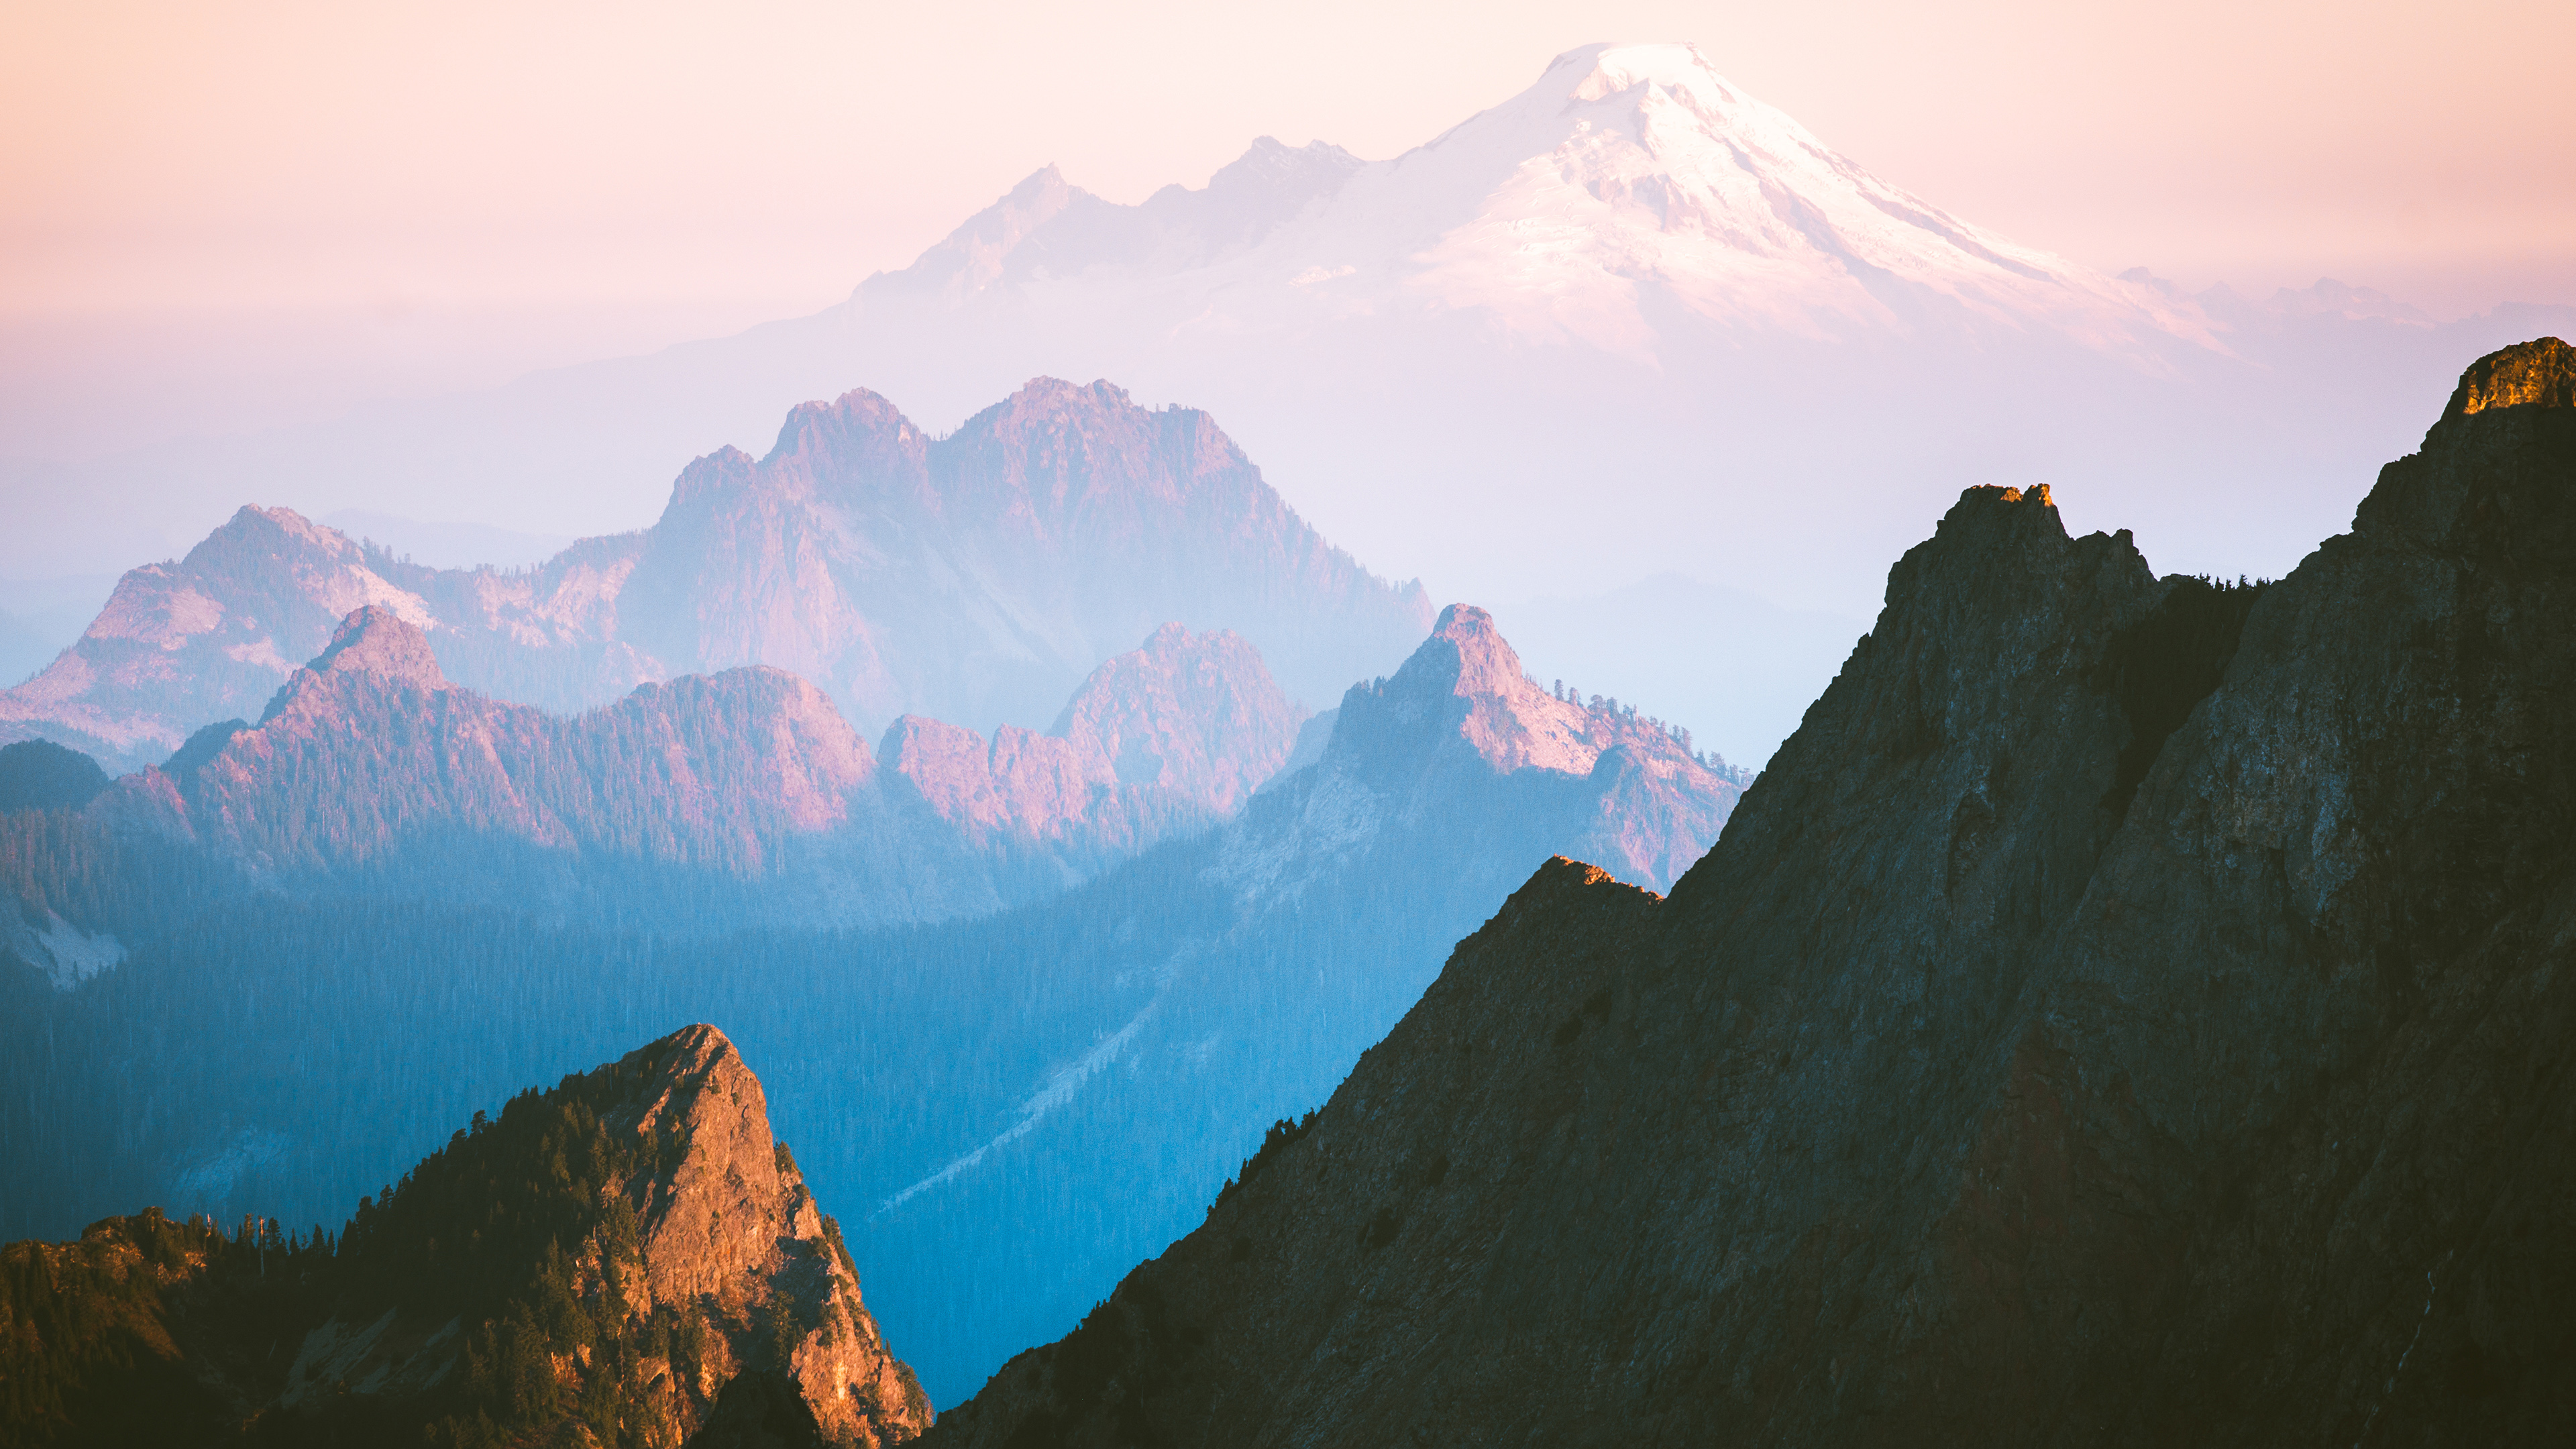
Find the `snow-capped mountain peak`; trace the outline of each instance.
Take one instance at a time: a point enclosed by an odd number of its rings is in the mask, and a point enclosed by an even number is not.
[[[1616,350],[1644,349],[1653,338],[1642,294],[1658,291],[1710,323],[1823,337],[1961,326],[2050,327],[2091,345],[2115,347],[2157,333],[2207,340],[2196,319],[2149,292],[1976,228],[1879,179],[1829,148],[1796,120],[1734,87],[1690,44],[1592,45],[1558,56],[1530,89],[1359,179],[1336,200],[1336,215],[1367,205],[1386,210],[1400,192],[1438,229],[1398,259],[1408,291],[1448,306],[1489,308],[1515,333],[1577,337]]]
[[[858,300],[930,293],[956,301],[996,291],[1086,313],[1100,306],[1168,318],[1167,325],[1265,334],[1364,316],[1476,312],[1513,337],[1649,357],[1672,320],[1818,340],[1925,333],[2045,333],[2091,348],[2143,357],[2169,346],[2216,347],[2198,310],[2154,288],[2116,279],[1975,227],[1866,172],[1787,115],[1734,87],[1689,43],[1591,45],[1558,56],[1530,88],[1392,160],[1366,163],[1322,141],[1293,149],[1265,136],[1198,190],[1170,185],[1134,207],[1105,202],[1043,169],[900,273],[870,279]]]

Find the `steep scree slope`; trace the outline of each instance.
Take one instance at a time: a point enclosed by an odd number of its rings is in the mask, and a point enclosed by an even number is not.
[[[1538,872],[1310,1121],[1277,1133],[1192,1234],[1140,1269],[1071,1337],[1018,1358],[940,1427],[955,1444],[1620,1443],[2402,1443],[2556,1441],[2576,1429],[2566,1203],[2576,1187],[2571,941],[2576,941],[2576,421],[2576,352],[2548,339],[2481,360],[2416,453],[2385,468],[2349,532],[2252,597],[2154,576],[2124,536],[2067,538],[2045,493],[1974,488],[1893,571],[1878,624],[1737,811],[1718,847],[1663,902],[1564,860]]]

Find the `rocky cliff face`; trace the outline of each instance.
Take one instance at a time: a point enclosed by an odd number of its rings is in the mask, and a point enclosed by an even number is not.
[[[1666,1442],[2543,1443],[2576,1425],[2564,1383],[2576,1258],[2549,1224],[2576,1182],[2568,1076],[2576,757],[2563,723],[2576,699],[2576,352],[2547,339],[2481,361],[2415,454],[2387,467],[2353,523],[2277,584],[2240,590],[2154,575],[2123,535],[2067,538],[2046,493],[1975,488],[1892,573],[1878,624],[1742,804],[1717,847],[1664,901],[1565,860],[1535,875],[1311,1120],[1275,1133],[1193,1233],[1141,1268],[1070,1338],[1017,1359],[941,1429],[965,1444]]]
[[[482,1116],[385,1194],[364,1199],[338,1242],[287,1239],[262,1222],[231,1239],[203,1224],[178,1230],[154,1214],[96,1224],[77,1245],[12,1244],[0,1318],[35,1331],[7,1337],[13,1395],[6,1421],[23,1442],[226,1442],[241,1434],[254,1442],[499,1443],[569,1435],[591,1442],[882,1445],[917,1437],[932,1415],[909,1371],[889,1353],[865,1305],[836,1224],[822,1215],[784,1146],[773,1141],[761,1086],[720,1031],[695,1025],[544,1093],[523,1093],[494,1121]]]
[[[1102,659],[1167,621],[1238,632],[1261,649],[1292,694],[1320,698],[1402,655],[1429,615],[1419,588],[1389,586],[1317,536],[1203,412],[1138,408],[1119,388],[1039,379],[944,439],[929,439],[881,397],[862,391],[795,409],[763,459],[727,447],[689,465],[653,529],[584,541],[530,571],[436,570],[407,563],[284,510],[246,508],[181,560],[132,571],[84,638],[35,679],[0,694],[0,736],[57,738],[127,771],[158,760],[205,723],[251,715],[353,608],[381,605],[423,630],[449,677],[489,695],[567,712],[609,703],[643,682],[762,664],[800,674],[871,731],[907,712],[961,722],[980,731],[1045,719]]]

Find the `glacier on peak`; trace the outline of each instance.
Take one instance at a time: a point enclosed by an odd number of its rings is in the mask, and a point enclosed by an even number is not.
[[[1289,331],[1327,317],[1427,310],[1481,310],[1514,336],[1649,356],[1662,330],[1651,316],[1665,299],[1706,323],[1820,341],[1925,330],[2040,330],[2156,368],[2163,347],[2225,348],[2190,304],[1987,232],[1867,173],[1787,115],[1735,88],[1689,43],[1592,44],[1558,56],[1531,88],[1389,161],[1365,162],[1321,141],[1295,151],[1266,136],[1197,191],[1169,185],[1134,207],[1104,202],[1045,167],[901,272],[869,279],[853,298],[929,293],[956,303],[997,289],[1059,306],[1080,306],[1067,290],[1133,285],[1141,302],[1191,310],[1187,325]]]

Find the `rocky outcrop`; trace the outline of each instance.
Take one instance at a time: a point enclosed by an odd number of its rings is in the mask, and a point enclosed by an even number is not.
[[[940,1429],[954,1443],[2394,1443],[2555,1441],[2576,1421],[2563,1387],[2576,1259],[2549,1225],[2576,1184],[2567,1066],[2576,911],[2576,757],[2564,728],[2576,691],[2576,367],[2547,340],[2481,361],[2417,453],[2387,467],[2353,523],[2279,583],[2236,590],[2152,573],[2125,535],[2068,538],[2046,493],[1974,488],[1891,573],[1885,612],[1702,860],[1664,901],[1567,860],[1539,871],[1313,1118],[1276,1131],[1193,1233],[1141,1268],[1069,1338],[1016,1359]]]
[[[605,705],[645,682],[751,666],[785,669],[816,683],[844,714],[872,731],[907,713],[958,721],[978,730],[1045,718],[1103,658],[1166,621],[1236,631],[1261,649],[1291,693],[1319,699],[1402,654],[1430,612],[1418,586],[1392,587],[1328,544],[1288,507],[1204,412],[1138,407],[1117,387],[1040,378],[943,439],[929,439],[884,399],[864,390],[794,409],[765,458],[726,447],[689,465],[653,529],[583,541],[529,571],[437,570],[412,564],[282,509],[245,508],[181,560],[132,571],[84,637],[37,677],[0,694],[0,739],[52,737],[128,771],[160,759],[206,723],[249,715],[360,606],[383,606],[422,630],[449,677],[487,695],[566,712]]]
[[[888,1351],[864,1302],[836,1222],[822,1215],[785,1147],[772,1139],[761,1085],[719,1030],[692,1026],[544,1093],[523,1092],[494,1120],[481,1115],[395,1187],[363,1200],[338,1241],[288,1238],[260,1219],[229,1237],[209,1223],[169,1224],[157,1212],[95,1224],[78,1244],[11,1244],[0,1292],[0,1322],[32,1331],[0,1338],[12,1389],[6,1420],[16,1442],[227,1442],[245,1424],[251,1442],[494,1443],[573,1438],[651,1444],[765,1442],[752,1432],[781,1422],[798,1431],[766,1442],[877,1447],[918,1437],[933,1416],[909,1370]]]

